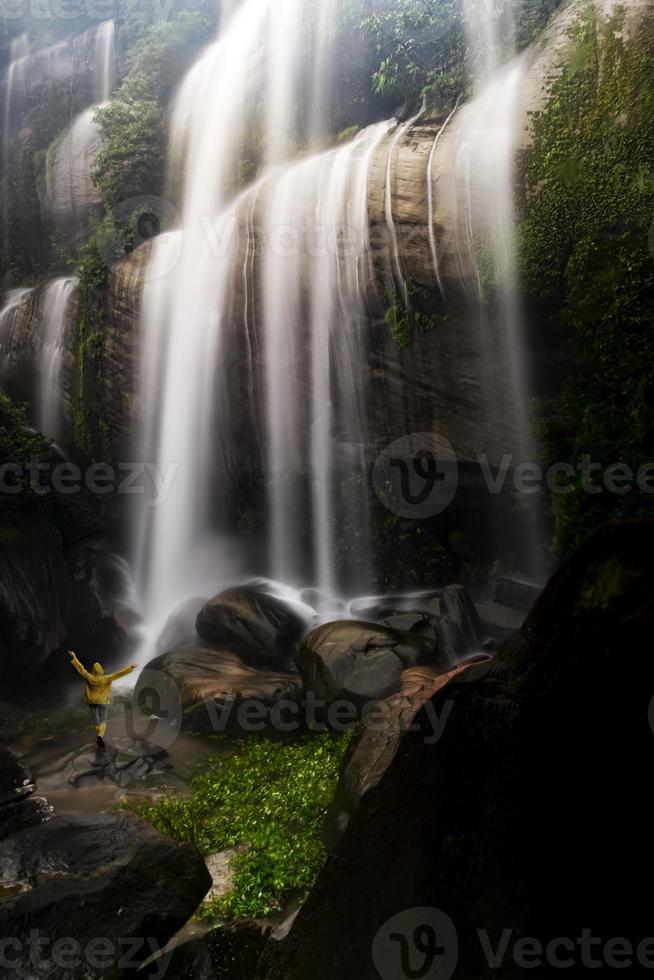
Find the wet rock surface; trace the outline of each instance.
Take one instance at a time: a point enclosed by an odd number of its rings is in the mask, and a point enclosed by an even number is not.
[[[258,670],[248,665],[235,653],[228,649],[218,649],[207,645],[188,647],[173,651],[156,658],[148,664],[148,671],[161,671],[175,682],[181,698],[181,725],[184,731],[239,735],[251,733],[278,734],[278,730],[271,720],[271,712],[282,702],[298,702],[302,692],[302,681],[299,674],[268,670]],[[139,696],[139,680],[134,695]]]
[[[72,936],[79,947],[75,969],[49,961],[37,968],[24,953],[16,958],[10,972],[0,966],[0,976],[17,980],[40,977],[50,980],[68,980],[72,975],[87,980],[120,975],[120,963],[135,966],[163,946],[193,913],[212,882],[201,856],[192,844],[177,844],[155,831],[148,823],[128,813],[56,818],[40,826],[29,828],[0,842],[0,892],[6,896],[0,904],[0,931],[3,935],[25,937],[34,929],[48,942],[48,954],[57,940]],[[88,950],[99,935],[107,940],[102,968],[91,963]]]
[[[52,817],[54,810],[45,799],[33,796],[36,786],[31,776],[24,767],[8,749],[0,744],[0,840],[29,827],[45,822]]]
[[[234,650],[246,662],[257,667],[284,669],[290,663],[305,626],[304,620],[283,600],[268,593],[262,585],[250,584],[225,590],[207,602],[199,611],[196,622],[197,632],[206,642]]]
[[[367,726],[353,739],[344,758],[339,782],[325,820],[323,836],[328,847],[332,848],[345,831],[352,815],[366,794],[380,782],[396,755],[403,736],[415,722],[418,711],[439,692],[445,691],[457,684],[471,683],[485,677],[491,671],[491,658],[481,655],[477,656],[443,674],[432,667],[414,667],[403,671],[400,691],[385,700],[379,723]],[[436,710],[429,711],[428,719],[432,729],[430,738],[433,744],[441,738],[448,720],[451,705],[446,701],[438,714]]]
[[[397,630],[386,626],[354,621],[342,621],[319,626],[303,639],[297,658],[306,689],[312,692],[320,702],[328,705],[340,700],[347,700],[361,707],[371,701],[383,699],[400,688],[402,670],[422,663],[436,665],[437,659],[433,641],[415,632]]]

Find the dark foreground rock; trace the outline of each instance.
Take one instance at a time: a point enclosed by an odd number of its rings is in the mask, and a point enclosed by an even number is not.
[[[504,668],[474,682],[438,692],[429,702],[440,716],[447,700],[453,704],[441,739],[430,742],[431,727],[426,704],[417,714],[418,731],[406,731],[380,781],[365,794],[285,940],[267,944],[258,974],[269,980],[377,980],[379,975],[402,976],[402,955],[413,952],[415,970],[424,960],[412,944],[419,929],[431,922],[443,948],[442,958],[463,977],[524,977],[526,969],[517,939],[533,937],[541,948],[539,976],[559,976],[553,956],[571,960],[574,977],[587,974],[589,956],[597,968],[616,965],[614,937],[622,937],[618,959],[642,976],[643,957],[651,956],[651,914],[647,899],[654,871],[649,778],[653,744],[654,659],[650,653],[654,611],[654,522],[619,522],[599,528],[554,576],[516,637],[500,651]],[[490,964],[482,939],[496,951],[505,935],[506,952],[500,964]],[[554,937],[566,937],[565,945],[546,949]],[[599,938],[583,953],[583,935]]]
[[[299,702],[302,691],[302,680],[298,674],[256,669],[248,665],[235,653],[228,649],[218,649],[207,646],[192,646],[169,652],[151,661],[136,687],[135,696],[138,700],[141,683],[149,685],[150,671],[162,671],[175,682],[181,698],[182,726],[185,731],[238,735],[253,733],[277,734],[279,730],[271,716],[275,709],[283,704]]]
[[[42,978],[49,980],[91,980],[120,976],[122,967],[135,966],[160,949],[190,917],[212,884],[202,857],[192,844],[177,844],[155,831],[147,822],[127,813],[72,817],[60,817],[7,838],[0,845],[0,935],[19,939],[11,969],[0,965],[0,977],[15,980]],[[41,967],[30,961],[26,941],[33,930],[43,939]],[[73,941],[64,950],[63,965],[55,960],[54,942],[68,938]],[[105,940],[100,949],[98,936]]]
[[[182,944],[174,950],[166,967],[165,980],[255,980],[258,962],[266,942],[274,930],[274,925],[267,921],[248,919],[233,922],[211,931],[204,936]],[[144,980],[161,978],[161,963],[156,961],[143,971]]]
[[[228,589],[211,599],[201,608],[196,621],[197,632],[206,642],[231,649],[253,666],[283,669],[290,663],[305,626],[304,620],[283,600],[268,593],[263,585],[250,584]]]
[[[52,817],[54,811],[45,799],[33,796],[36,786],[31,777],[23,766],[8,749],[0,744],[0,840],[26,828],[45,822]]]
[[[415,632],[397,630],[387,626],[354,621],[339,621],[319,626],[303,639],[298,655],[298,663],[307,690],[314,693],[318,701],[328,705],[340,700],[346,700],[361,708],[369,702],[384,699],[400,688],[402,672],[408,667],[427,664],[446,669],[448,664],[438,661],[433,642]]]
[[[328,847],[332,848],[344,832],[354,811],[360,804],[364,796],[380,782],[400,747],[403,735],[414,723],[418,711],[439,692],[457,684],[477,681],[491,672],[492,658],[479,655],[443,674],[431,667],[416,667],[405,670],[402,675],[400,691],[384,701],[382,707],[384,712],[373,725],[365,727],[351,742],[343,762],[341,774],[334,798],[326,816],[323,836]],[[446,700],[439,715],[433,709],[428,712],[428,719],[432,729],[430,737],[433,744],[442,736],[449,717],[450,704]]]

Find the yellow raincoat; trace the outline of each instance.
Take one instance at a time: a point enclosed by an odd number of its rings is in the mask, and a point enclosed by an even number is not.
[[[88,672],[75,655],[70,661],[74,668],[86,682],[86,689],[85,693],[87,703],[91,705],[109,705],[111,698],[111,686],[114,681],[132,672],[135,668],[131,666],[111,674],[105,675],[101,664],[96,662],[93,666],[93,673]]]

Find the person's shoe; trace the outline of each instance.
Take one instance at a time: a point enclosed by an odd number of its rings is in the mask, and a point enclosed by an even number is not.
[[[103,748],[105,747],[105,743],[104,739],[100,736],[98,735],[96,738],[96,742],[98,747]]]

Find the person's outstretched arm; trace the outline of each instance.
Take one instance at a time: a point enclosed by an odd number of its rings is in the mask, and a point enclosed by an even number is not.
[[[75,653],[71,651],[68,651],[69,655],[71,658],[71,665],[84,680],[88,681],[92,680],[92,675],[88,672],[77,658]]]
[[[105,675],[104,679],[112,683],[116,680],[131,673],[136,669],[137,669],[137,665],[131,665],[129,666],[109,675]]]

